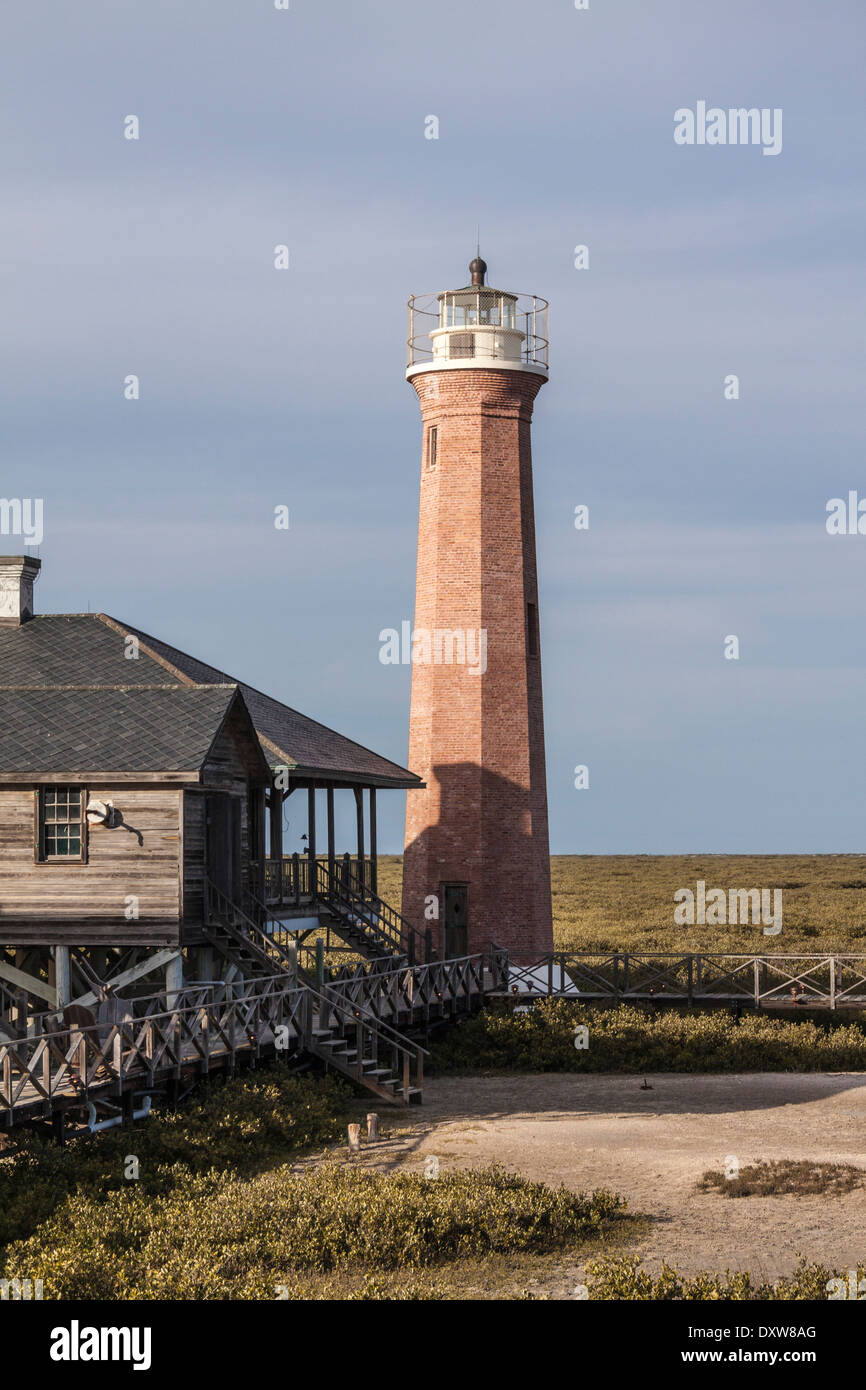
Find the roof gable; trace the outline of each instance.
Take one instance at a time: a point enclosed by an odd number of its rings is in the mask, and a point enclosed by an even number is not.
[[[235,681],[242,694],[272,767],[286,765],[301,775],[316,775],[326,778],[367,781],[376,785],[402,787],[420,786],[420,779],[404,768],[211,665],[189,655],[138,629],[127,627],[126,631],[140,638],[153,652],[191,679],[204,682]]]
[[[8,775],[82,774],[199,773],[234,703],[241,700],[235,686],[212,687],[60,687],[0,689],[0,772],[8,779]]]
[[[271,768],[286,765],[297,774],[390,787],[417,787],[421,782],[411,772],[225,673],[141,631],[102,614],[36,616],[18,628],[0,630],[0,695],[18,693],[79,688],[80,715],[72,713],[73,700],[68,696],[54,706],[58,719],[72,719],[81,739],[100,702],[81,698],[82,690],[145,691],[187,691],[209,687],[239,689]],[[160,705],[169,723],[176,707],[179,722],[177,749],[187,754],[192,747],[182,729],[195,705],[181,700],[175,706],[167,696]],[[37,756],[33,740],[16,750],[0,741],[0,772],[16,770],[20,756]],[[143,736],[137,745],[139,756],[154,757],[158,747],[169,753],[169,745],[150,742]],[[21,704],[12,701],[8,709],[19,733]],[[142,703],[145,721],[160,702],[157,697]],[[119,717],[133,705],[127,698],[113,705]],[[96,741],[98,729],[93,730],[91,748],[108,751],[108,744]],[[37,703],[45,718],[50,711],[45,699]],[[135,638],[138,646],[132,649],[129,638]],[[101,730],[108,739],[111,727]]]

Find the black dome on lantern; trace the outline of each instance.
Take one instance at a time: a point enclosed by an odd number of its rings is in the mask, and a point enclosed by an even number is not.
[[[485,281],[485,276],[488,268],[486,262],[477,255],[469,264],[472,285],[484,285]]]

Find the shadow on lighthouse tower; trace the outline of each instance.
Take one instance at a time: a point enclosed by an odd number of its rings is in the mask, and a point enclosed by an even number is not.
[[[469,286],[410,299],[407,378],[417,393],[422,413],[422,445],[409,756],[409,765],[427,785],[408,794],[403,882],[403,915],[410,921],[431,926],[439,953],[454,956],[495,943],[515,952],[550,951],[553,944],[530,429],[534,399],[547,378],[547,301],[487,286],[485,262],[472,260]]]

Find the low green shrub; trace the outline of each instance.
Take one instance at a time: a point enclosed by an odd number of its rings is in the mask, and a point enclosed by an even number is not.
[[[135,1155],[139,1163],[138,1190],[152,1195],[165,1194],[173,1188],[179,1173],[218,1170],[244,1171],[268,1161],[282,1161],[310,1146],[334,1142],[341,1134],[350,1089],[340,1079],[293,1076],[277,1066],[224,1083],[214,1082],[200,1090],[176,1111],[158,1111],[131,1130],[115,1129],[72,1142],[62,1149],[26,1134],[17,1153],[0,1158],[0,1252],[9,1242],[25,1238],[47,1219],[66,1196],[79,1193],[99,1199],[130,1185],[124,1174],[126,1155]]]
[[[526,1012],[513,1013],[507,1003],[494,1007],[455,1027],[432,1051],[436,1071],[461,1073],[494,1070],[533,1072],[557,1071],[627,1073],[678,1072],[682,1073],[866,1070],[866,1029],[854,1022],[835,1025],[748,1013],[737,1019],[729,1011],[681,1010],[670,1008],[661,1011],[630,1004],[601,1009],[565,999],[542,999]],[[588,1048],[575,1048],[575,1031],[580,1024],[589,1030]]]
[[[670,1301],[705,1301],[709,1300],[760,1301],[828,1300],[828,1285],[833,1278],[840,1278],[847,1283],[848,1272],[836,1276],[827,1267],[801,1260],[792,1276],[771,1282],[754,1280],[750,1273],[726,1271],[724,1275],[705,1272],[692,1276],[683,1275],[664,1263],[660,1274],[654,1276],[642,1270],[638,1259],[634,1255],[590,1261],[586,1269],[589,1300]],[[858,1280],[863,1272],[858,1270]]]
[[[448,1173],[432,1181],[413,1174],[380,1174],[357,1166],[332,1164],[295,1173],[287,1166],[250,1179],[218,1173],[178,1176],[171,1191],[160,1197],[133,1190],[115,1191],[100,1201],[80,1193],[69,1197],[30,1239],[10,1246],[0,1267],[2,1277],[43,1279],[45,1297],[88,1299],[218,1299],[278,1297],[281,1284],[290,1292],[300,1271],[321,1274],[339,1270],[390,1271],[497,1253],[546,1252],[578,1238],[605,1233],[624,1212],[624,1200],[605,1190],[588,1194],[552,1189],[496,1168]]]

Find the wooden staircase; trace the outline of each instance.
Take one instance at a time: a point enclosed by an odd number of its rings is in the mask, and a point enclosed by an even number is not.
[[[391,1027],[361,1005],[345,1003],[334,990],[316,988],[314,980],[298,966],[292,950],[276,940],[247,913],[212,884],[208,882],[205,932],[212,945],[246,980],[265,977],[287,978],[310,993],[313,1016],[305,1048],[327,1066],[355,1081],[390,1104],[403,1105],[422,1102],[424,1048]]]
[[[368,961],[390,956],[405,956],[410,965],[428,962],[432,956],[431,935],[419,931],[351,872],[347,861],[334,861],[333,867],[322,861],[317,863],[316,906],[320,922],[335,931],[347,945]]]
[[[309,1049],[330,1067],[362,1085],[388,1103],[397,1105],[420,1104],[422,1100],[424,1049],[375,1018],[363,1016],[330,998],[318,994],[319,1008],[314,1022]]]

